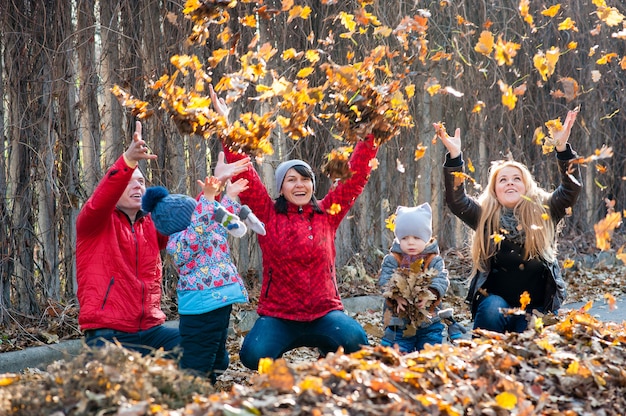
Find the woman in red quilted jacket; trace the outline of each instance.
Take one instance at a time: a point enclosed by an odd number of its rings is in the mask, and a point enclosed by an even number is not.
[[[377,149],[372,136],[356,144],[349,162],[352,177],[333,186],[326,196],[319,200],[314,196],[315,176],[310,166],[302,160],[289,160],[279,165],[275,172],[277,195],[272,199],[253,166],[232,179],[247,178],[250,187],[239,195],[242,204],[248,205],[266,227],[266,236],[258,236],[263,262],[263,277],[257,312],[260,316],[244,340],[239,357],[246,367],[256,370],[260,359],[267,357],[274,359],[293,349],[304,346],[318,348],[322,354],[336,351],[340,346],[348,354],[368,344],[367,335],[359,323],[344,312],[336,281],[335,258],[335,236],[339,225],[363,190],[370,176],[370,162],[376,157]],[[218,164],[216,171],[226,168],[245,156],[223,146],[228,165]],[[212,97],[218,111],[226,115],[228,110],[212,91]]]

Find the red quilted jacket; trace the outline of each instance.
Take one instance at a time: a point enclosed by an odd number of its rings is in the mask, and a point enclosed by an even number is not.
[[[77,241],[76,254],[79,313],[79,323],[82,330],[108,328],[128,332],[135,332],[148,329],[165,322],[165,316],[160,307],[162,270],[160,251],[167,244],[167,237],[158,234],[150,216],[140,214],[132,226],[128,216],[116,208],[116,204],[129,182],[134,170],[120,157],[108,171],[81,210],[77,219]]]
[[[287,214],[278,214],[274,208],[274,202],[253,167],[239,176],[250,180],[249,189],[239,195],[242,204],[247,204],[266,226],[266,236],[258,236],[263,262],[263,280],[257,312],[262,315],[298,321],[311,321],[323,316],[333,310],[343,310],[337,286],[335,268],[335,239],[337,228],[365,187],[371,170],[370,161],[376,156],[377,150],[371,138],[357,144],[349,162],[353,175],[350,179],[336,185],[319,203],[323,213],[315,213],[311,204],[300,208],[290,203]],[[230,163],[244,156],[225,149],[226,160]],[[341,207],[339,212],[333,215],[328,212],[335,203]]]

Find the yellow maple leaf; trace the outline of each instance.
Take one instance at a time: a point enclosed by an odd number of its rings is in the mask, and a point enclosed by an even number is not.
[[[547,352],[554,352],[557,350],[556,349],[547,338],[543,338],[536,341],[536,344],[541,348]]]
[[[229,52],[227,49],[220,48],[212,51],[212,56],[208,58],[209,65],[214,68],[227,56],[228,56]]]
[[[520,306],[521,310],[525,310],[528,305],[530,304],[531,299],[529,293],[526,291],[524,291],[520,296]]]
[[[510,110],[514,110],[517,100],[517,96],[513,92],[513,88],[507,84],[500,80],[499,79],[498,84],[502,93],[502,99],[501,97],[502,104]]]
[[[529,12],[529,0],[520,0],[520,1],[518,8],[519,12],[520,10],[520,14],[525,22],[529,24],[529,26],[533,29],[535,28],[534,23],[533,17],[532,16]]]
[[[439,84],[431,84],[433,85],[429,85],[426,89],[427,92],[432,96],[436,95],[441,89],[441,85]]]
[[[561,6],[560,2],[559,4],[554,5],[545,10],[542,11],[541,14],[548,17],[554,17],[559,11]]]
[[[292,20],[296,18],[300,18],[304,20],[308,19],[308,18],[312,11],[310,7],[308,6],[303,7],[299,5],[296,5],[289,10],[289,16],[287,21],[288,23],[292,21]]]
[[[284,61],[296,58],[300,58],[303,54],[303,52],[297,52],[294,48],[290,48],[282,52],[281,56]]]
[[[574,50],[577,49],[578,43],[574,41],[572,41],[567,44],[567,48],[570,50]]]
[[[396,213],[392,214],[387,218],[385,220],[385,227],[393,232],[395,231],[395,221],[396,215],[394,214]]]
[[[619,12],[617,8],[611,7],[606,7],[602,6],[597,8],[596,12],[599,18],[610,27],[616,26],[620,24],[625,18],[625,16]]]
[[[498,233],[495,233],[490,236],[490,238],[495,242],[493,243],[498,244],[506,238],[503,235]]]
[[[580,308],[580,311],[583,312],[588,312],[593,306],[593,300],[590,300],[584,305]]]
[[[467,162],[467,167],[470,172],[473,173],[475,172],[475,168],[472,162],[471,158],[468,157]]]
[[[307,50],[305,54],[306,59],[313,64],[317,63],[320,59],[320,54],[319,50],[313,49],[309,50]]]
[[[542,127],[540,126],[535,129],[533,136],[533,142],[537,145],[542,145],[543,143],[543,139],[545,138],[545,134]]]
[[[621,246],[618,250],[616,254],[616,257],[620,260],[625,264],[626,264],[626,253],[623,252],[624,248],[624,246]]]
[[[512,410],[516,407],[517,403],[517,397],[515,394],[508,392],[504,392],[499,394],[495,397],[495,400],[498,405],[504,409],[508,410]]]
[[[617,58],[618,56],[618,54],[613,52],[612,53],[608,53],[604,55],[596,61],[596,64],[601,65],[605,65],[611,62],[613,58]]]
[[[410,84],[405,87],[405,91],[407,95],[408,98],[412,98],[414,96],[415,92],[415,86],[414,84]]]
[[[489,55],[493,51],[494,43],[494,35],[490,31],[486,30],[481,32],[478,43],[475,46],[475,51],[484,55]]]
[[[572,268],[574,266],[575,262],[574,260],[567,258],[569,259],[564,260],[563,264],[563,268],[566,269]]]
[[[617,228],[621,223],[621,219],[622,217],[620,212],[614,212],[612,213],[608,213],[605,218],[594,224],[594,228],[596,239],[596,247],[603,251],[610,249],[610,243],[612,234],[615,228]]]
[[[427,149],[428,148],[421,143],[419,144],[418,144],[415,151],[414,160],[416,161],[420,159],[424,156]]]
[[[339,17],[342,24],[348,31],[353,32],[356,28],[356,23],[354,19],[354,15],[347,13],[343,11],[339,13]]]
[[[552,46],[545,54],[543,51],[539,51],[533,58],[533,63],[535,67],[539,72],[545,82],[554,72],[556,65],[559,59],[560,55],[560,48]]]
[[[576,32],[578,32],[578,28],[576,27],[576,23],[569,17],[568,17],[562,21],[558,26],[558,30],[561,31],[572,30]]]
[[[312,67],[306,67],[301,69],[300,69],[297,74],[297,77],[300,78],[304,78],[308,77],[312,72],[313,74],[314,68]]]
[[[331,215],[336,215],[341,212],[342,209],[340,204],[334,203],[327,209],[327,212]]]
[[[494,56],[499,66],[505,65],[509,66],[513,64],[513,59],[517,54],[517,50],[521,49],[521,45],[516,43],[502,40],[502,36],[499,36],[495,46],[495,51]]]
[[[239,19],[240,24],[247,27],[256,28],[257,24],[256,16],[254,15],[247,15],[242,18]]]
[[[479,100],[474,105],[471,112],[474,113],[480,113],[485,106],[485,104],[483,101]]]
[[[605,302],[609,305],[609,309],[612,310],[618,309],[617,308],[616,303],[616,299],[613,295],[609,293],[605,293],[603,296],[605,300]]]
[[[259,361],[258,366],[258,370],[259,374],[267,374],[271,367],[273,363],[273,359],[269,358],[261,358]]]
[[[579,363],[576,359],[569,364],[567,369],[566,372],[567,375],[577,375],[579,371]]]

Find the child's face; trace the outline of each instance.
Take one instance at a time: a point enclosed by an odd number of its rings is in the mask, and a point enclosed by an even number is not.
[[[404,236],[400,241],[400,247],[403,253],[410,255],[416,255],[422,253],[426,246],[426,242],[419,238],[414,236]]]

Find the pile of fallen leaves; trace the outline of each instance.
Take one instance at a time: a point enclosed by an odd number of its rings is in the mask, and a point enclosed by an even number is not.
[[[390,321],[392,315],[408,320],[410,329],[410,333],[405,333],[406,336],[414,335],[416,330],[423,324],[431,321],[432,315],[430,309],[437,297],[429,288],[433,277],[437,275],[440,271],[433,269],[429,269],[421,272],[421,264],[414,268],[398,268],[392,275],[390,279],[385,286],[385,290],[383,294],[388,307],[384,317],[386,326]]]
[[[386,414],[432,414],[453,415],[476,414],[622,414],[626,404],[626,324],[599,322],[583,309],[570,312],[553,325],[544,327],[538,318],[525,333],[504,335],[485,331],[476,332],[477,338],[427,348],[422,352],[403,355],[387,347],[368,347],[352,354],[330,354],[325,358],[292,364],[284,360],[261,360],[259,371],[251,376],[247,385],[234,384],[229,391],[218,392],[205,381],[191,377],[178,370],[175,362],[159,356],[143,357],[112,345],[104,350],[86,351],[71,362],[56,362],[44,373],[29,373],[22,375],[5,375],[0,378],[0,411],[20,415],[45,414],[71,415],[94,414],[143,415],[236,415],[309,414],[320,415],[343,414],[375,415]]]

